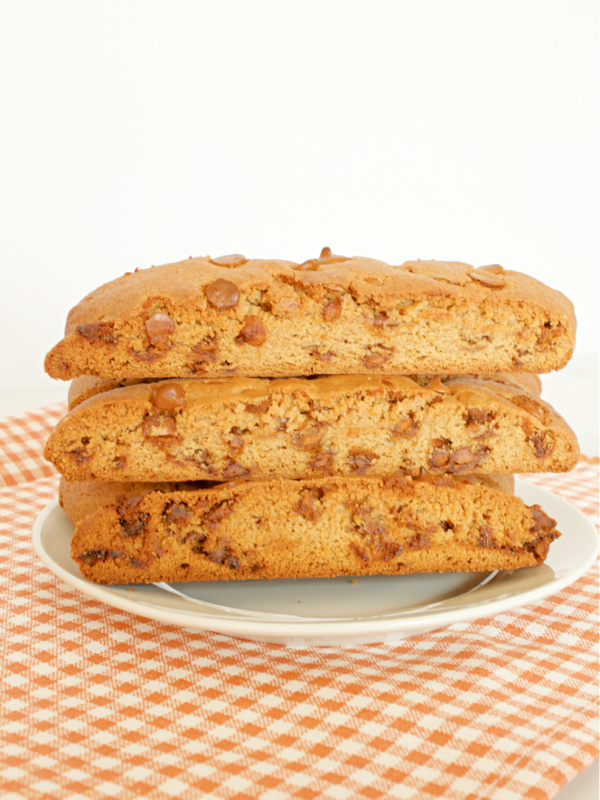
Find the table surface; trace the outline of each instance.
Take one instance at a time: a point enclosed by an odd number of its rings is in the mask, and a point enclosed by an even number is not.
[[[544,377],[544,388],[543,397],[553,404],[574,428],[580,441],[582,451],[588,455],[598,455],[598,380],[595,359],[581,359],[573,365],[569,382],[554,375]],[[0,391],[0,417],[5,417],[64,400],[66,392],[64,385],[51,385],[32,389],[22,389],[7,391]],[[596,761],[560,790],[556,796],[556,800],[597,800],[600,793],[599,765]]]

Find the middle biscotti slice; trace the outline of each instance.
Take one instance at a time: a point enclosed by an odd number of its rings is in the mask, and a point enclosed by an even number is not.
[[[296,478],[324,475],[376,475],[417,474],[423,469],[432,473],[566,472],[576,465],[579,452],[575,436],[566,423],[547,403],[518,387],[487,380],[463,378],[443,382],[437,377],[426,387],[407,377],[355,375],[289,379],[180,379],[118,388],[89,398],[69,412],[59,423],[47,442],[45,456],[69,480],[167,481]]]

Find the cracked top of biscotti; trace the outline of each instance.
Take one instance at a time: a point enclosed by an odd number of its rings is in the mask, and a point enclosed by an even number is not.
[[[461,262],[411,261],[395,265],[367,258],[335,256],[326,247],[319,257],[300,264],[280,260],[246,259],[242,256],[201,257],[127,273],[90,293],[69,313],[64,337],[46,357],[46,371],[55,378],[70,379],[78,375],[127,378],[209,376],[277,376],[352,373],[545,372],[564,366],[572,354],[575,337],[575,315],[567,297],[524,274],[493,265],[476,268]]]

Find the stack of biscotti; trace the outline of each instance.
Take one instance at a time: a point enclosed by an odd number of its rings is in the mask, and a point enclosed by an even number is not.
[[[578,441],[564,420],[541,398],[538,374],[563,367],[572,354],[575,332],[573,306],[563,295],[525,275],[493,265],[476,269],[464,263],[420,261],[391,265],[370,259],[336,256],[326,247],[319,257],[300,263],[229,256],[189,260],[125,274],[88,295],[69,313],[65,336],[46,357],[46,371],[53,377],[71,381],[68,412],[50,436],[44,453],[62,474],[60,501],[74,527],[72,555],[86,578],[102,583],[307,577],[512,569],[540,564],[558,533],[554,521],[537,505],[529,507],[513,493],[513,472],[570,471],[578,461]]]

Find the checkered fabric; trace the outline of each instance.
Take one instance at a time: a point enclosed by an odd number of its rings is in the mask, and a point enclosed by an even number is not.
[[[196,798],[263,798],[269,800],[328,798],[380,798],[470,800],[546,800],[597,757],[597,581],[597,567],[567,589],[539,603],[468,624],[460,624],[390,645],[296,650],[183,629],[139,618],[85,597],[60,582],[34,555],[30,537],[34,518],[56,494],[57,479],[41,458],[42,441],[65,408],[54,406],[0,423],[0,558],[2,602],[0,749],[0,798],[85,798],[100,800]],[[527,477],[570,500],[587,514],[597,515],[598,460],[585,458],[571,475]]]

